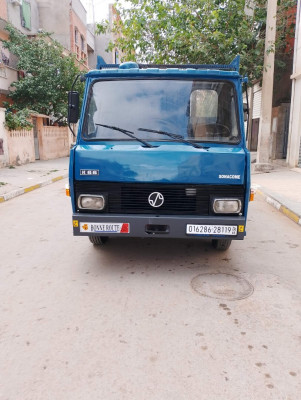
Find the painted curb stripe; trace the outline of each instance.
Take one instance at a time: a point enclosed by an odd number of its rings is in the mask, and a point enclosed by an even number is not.
[[[299,223],[299,216],[286,207],[282,205],[280,209],[281,212],[287,216],[292,220],[297,223]]]
[[[26,193],[32,191],[41,187],[41,184],[38,184],[31,186],[24,189],[24,193]]]
[[[38,184],[22,189],[20,189],[7,193],[2,196],[0,196],[0,203],[4,202],[21,195],[32,191],[58,181],[64,179],[68,177],[68,173],[65,174],[57,177],[56,177]]]
[[[257,189],[256,192],[263,197],[264,197],[265,201],[271,205],[279,211],[285,215],[293,221],[298,224],[301,225],[301,217],[297,214],[291,210],[280,203],[278,201],[267,195],[263,192],[261,190]]]
[[[52,178],[51,181],[54,182],[58,181],[63,179],[63,176],[57,176],[59,177]]]

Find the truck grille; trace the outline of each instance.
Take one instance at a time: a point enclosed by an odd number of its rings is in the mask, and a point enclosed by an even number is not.
[[[119,214],[142,214],[189,215],[199,215],[206,216],[211,214],[211,197],[218,196],[227,198],[232,197],[239,198],[244,203],[244,185],[197,185],[142,183],[112,183],[93,181],[75,181],[75,191],[76,205],[79,194],[101,194],[105,193],[107,197],[107,204],[106,213]],[[148,201],[149,195],[154,192],[158,192],[162,194],[164,198],[164,202],[162,206],[157,208],[152,207]],[[83,210],[76,210],[79,212],[86,212]]]

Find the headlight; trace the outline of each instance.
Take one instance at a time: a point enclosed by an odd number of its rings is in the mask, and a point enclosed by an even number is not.
[[[237,199],[214,199],[213,206],[213,211],[218,214],[218,213],[225,214],[238,214],[241,210],[242,205],[241,200]]]
[[[103,210],[105,206],[105,197],[102,195],[80,195],[78,199],[78,207],[81,209],[100,210]]]

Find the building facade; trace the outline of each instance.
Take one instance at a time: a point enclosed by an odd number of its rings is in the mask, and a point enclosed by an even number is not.
[[[95,35],[95,24],[87,25],[86,21],[87,11],[80,0],[0,0],[0,167],[13,164],[32,162],[36,159],[45,159],[68,155],[70,143],[74,140],[70,138],[70,133],[66,127],[50,127],[46,116],[32,115],[33,129],[29,131],[18,131],[12,132],[7,130],[4,125],[5,119],[5,111],[4,102],[9,101],[8,96],[12,83],[18,80],[23,75],[23,71],[17,71],[17,58],[1,45],[1,40],[7,40],[9,36],[5,28],[8,23],[14,26],[19,32],[32,37],[41,32],[47,32],[65,48],[64,53],[74,53],[83,70],[96,67],[98,55],[102,56],[106,62],[111,64],[119,62],[119,52],[115,49],[109,53],[105,52],[109,42],[113,39],[111,35]],[[118,16],[113,6],[109,6],[111,25]]]
[[[0,168],[12,164],[19,164],[32,162],[36,159],[47,159],[68,155],[70,147],[70,133],[66,127],[53,127],[46,123],[47,116],[32,115],[33,127],[32,131],[8,131],[4,126],[5,114],[4,102],[10,100],[7,96],[11,88],[11,84],[19,79],[24,71],[18,71],[16,57],[3,47],[1,40],[7,40],[9,36],[5,28],[8,23],[14,26],[19,32],[32,37],[42,31],[50,33],[52,37],[62,44],[65,49],[66,53],[71,52],[75,54],[77,59],[82,65],[83,70],[88,70],[88,53],[86,11],[80,0],[0,0]],[[90,51],[94,51],[94,35],[89,38]]]
[[[51,33],[53,38],[57,40],[67,50],[75,54],[77,59],[82,62],[85,68],[88,68],[88,57],[87,34],[86,10],[80,0],[36,0],[38,4],[40,29]]]
[[[290,167],[301,167],[301,34],[300,17],[301,9],[300,0],[298,0],[296,19],[295,46],[294,51],[293,74],[291,75],[292,83],[291,109],[289,127],[288,147],[287,158],[287,162]]]
[[[35,35],[39,28],[39,12],[36,0],[0,0],[0,40],[7,40],[8,38],[8,33],[5,29],[7,22],[11,24],[21,32],[27,35]],[[7,49],[5,49],[0,41],[0,107],[2,106],[4,101],[7,101],[7,96],[11,83],[18,80],[17,61],[14,55],[10,53]]]

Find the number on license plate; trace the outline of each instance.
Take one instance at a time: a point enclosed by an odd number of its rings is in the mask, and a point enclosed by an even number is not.
[[[186,229],[186,234],[197,235],[226,235],[233,236],[237,235],[237,226],[215,225],[205,225],[187,224]]]

